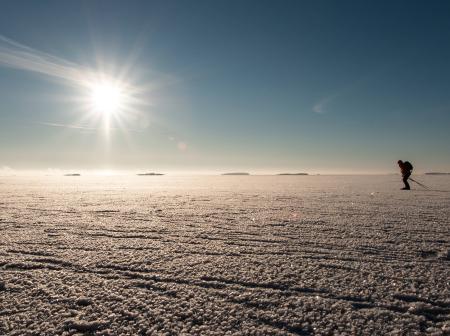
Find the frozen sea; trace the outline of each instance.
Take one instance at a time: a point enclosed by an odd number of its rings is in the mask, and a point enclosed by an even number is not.
[[[352,335],[450,335],[450,176],[418,176],[417,180],[431,187],[429,191],[412,184],[414,191],[401,191],[402,184],[398,175],[384,176],[193,176],[25,177],[0,177],[0,335]]]

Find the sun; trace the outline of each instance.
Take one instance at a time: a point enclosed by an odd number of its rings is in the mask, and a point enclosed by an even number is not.
[[[81,109],[84,113],[82,118],[86,124],[90,124],[97,129],[104,131],[107,136],[111,130],[127,130],[126,124],[133,123],[140,115],[140,108],[144,104],[139,95],[142,89],[136,87],[134,83],[124,76],[116,76],[99,72],[93,72],[84,74],[80,82],[82,88],[82,92],[77,100],[80,104]]]
[[[125,96],[123,90],[119,84],[112,81],[104,80],[103,81],[97,82],[90,85],[90,103],[92,110],[99,113],[103,115],[110,115],[118,113],[124,106]]]

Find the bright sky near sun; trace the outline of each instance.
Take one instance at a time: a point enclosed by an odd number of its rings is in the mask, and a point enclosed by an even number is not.
[[[2,0],[0,6],[0,170],[93,169],[177,172],[218,172],[234,170],[256,172],[375,173],[397,172],[397,159],[411,160],[419,171],[450,171],[450,2],[442,1],[75,1],[19,1]]]

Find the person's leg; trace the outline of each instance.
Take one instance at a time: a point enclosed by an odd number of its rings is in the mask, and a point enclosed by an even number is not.
[[[405,188],[403,189],[410,190],[410,186],[408,182],[408,178],[409,178],[411,174],[409,172],[407,175],[406,173],[403,177],[403,181],[405,185]]]

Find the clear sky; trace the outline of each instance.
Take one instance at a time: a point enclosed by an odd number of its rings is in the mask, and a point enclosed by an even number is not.
[[[0,169],[109,169],[178,172],[248,171],[252,172],[369,173],[397,172],[396,159],[409,159],[419,171],[450,171],[450,1],[258,1],[41,1],[1,0],[0,8]]]

